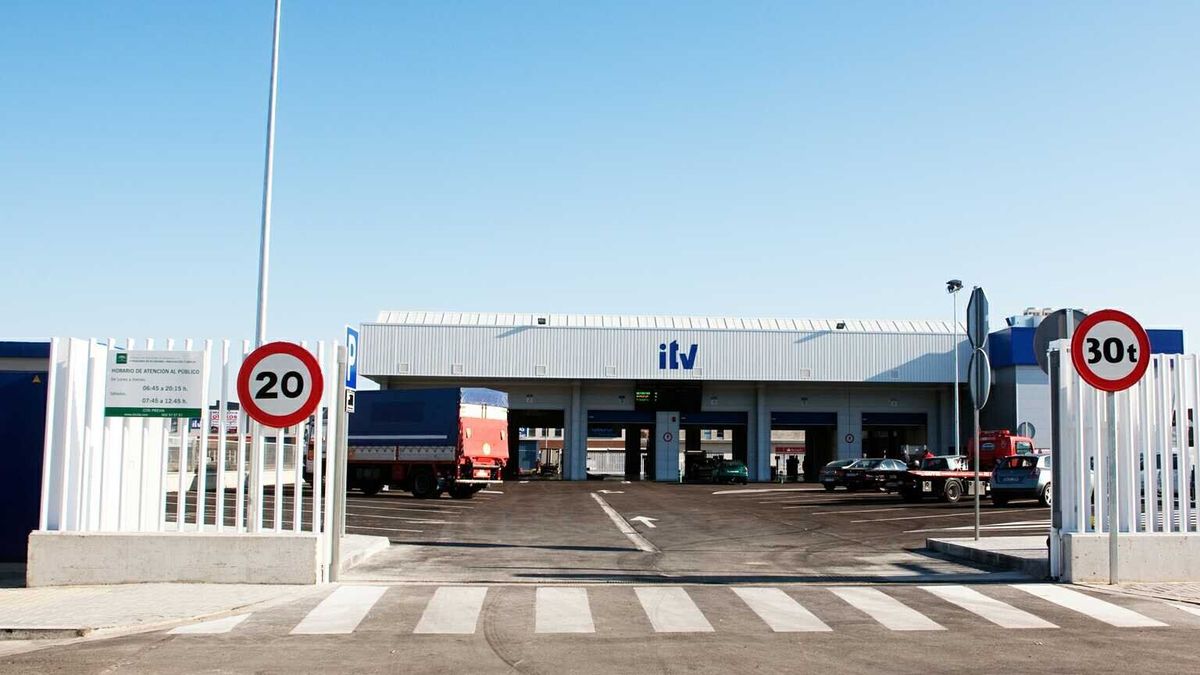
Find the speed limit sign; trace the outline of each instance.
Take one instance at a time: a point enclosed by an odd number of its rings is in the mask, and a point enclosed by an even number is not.
[[[1073,364],[1083,380],[1095,388],[1103,391],[1114,392],[1125,390],[1137,383],[1145,373],[1150,362],[1151,352],[1148,335],[1139,323],[1129,315],[1117,310],[1107,309],[1092,313],[1082,320],[1076,329],[1072,339],[1071,349]]]
[[[313,355],[297,344],[286,342],[273,342],[257,348],[246,357],[238,373],[237,390],[239,401],[250,417],[265,426],[276,428],[288,427],[304,421],[315,411],[321,399],[323,379],[319,364]]]

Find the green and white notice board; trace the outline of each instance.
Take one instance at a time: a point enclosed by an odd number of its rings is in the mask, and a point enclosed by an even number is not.
[[[199,418],[204,404],[203,351],[131,350],[110,352],[107,366],[105,392],[105,417],[144,417]]]

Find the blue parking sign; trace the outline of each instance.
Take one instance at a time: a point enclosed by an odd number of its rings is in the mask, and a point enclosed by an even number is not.
[[[359,334],[357,330],[350,326],[346,326],[346,333],[347,365],[347,372],[345,384],[348,389],[357,389],[357,364],[359,340]]]

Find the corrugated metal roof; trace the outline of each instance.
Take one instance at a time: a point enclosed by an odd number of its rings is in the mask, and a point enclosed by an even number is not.
[[[863,333],[948,335],[954,332],[952,322],[912,320],[822,320],[787,318],[758,318],[650,315],[550,314],[428,311],[383,311],[378,314],[377,323],[384,324],[418,326],[476,326],[509,327],[535,326],[585,328],[610,328],[814,332],[834,331]],[[837,329],[838,323],[845,323],[845,328]],[[959,333],[964,332],[964,327],[960,324]],[[544,319],[546,323],[540,324],[538,319]]]

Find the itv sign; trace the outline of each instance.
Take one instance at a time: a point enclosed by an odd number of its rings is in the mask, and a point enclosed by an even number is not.
[[[668,344],[664,343],[659,345],[658,366],[660,370],[676,370],[681,368],[685,370],[692,370],[695,366],[698,353],[698,344],[691,344],[687,351],[683,351],[677,341],[673,340]]]

